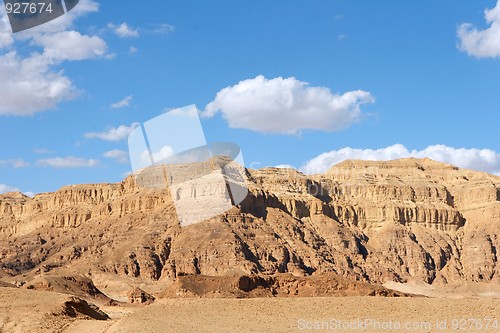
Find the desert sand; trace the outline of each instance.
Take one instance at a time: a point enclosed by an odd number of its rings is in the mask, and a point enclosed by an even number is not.
[[[76,318],[62,313],[62,306],[71,296],[48,292],[7,288],[0,288],[0,332],[69,332],[73,333],[162,332],[286,332],[331,331],[339,323],[352,325],[348,332],[363,331],[359,325],[367,324],[365,332],[458,332],[497,332],[500,328],[494,329],[494,321],[488,322],[489,319],[498,318],[500,311],[500,300],[491,298],[396,298],[374,297],[327,297],[303,298],[208,299],[204,298],[164,299],[146,307],[123,306],[104,306],[100,308],[110,316],[109,320],[97,320],[79,313]],[[409,323],[416,326],[411,330],[396,329],[399,321],[403,325]],[[311,329],[326,324],[333,325],[321,330]],[[464,325],[460,320],[465,320],[466,330],[453,330]],[[392,323],[394,330],[383,329]],[[486,324],[492,326],[488,330]]]
[[[308,326],[314,327],[316,322],[328,322],[335,319],[345,322],[349,322],[366,319],[381,322],[429,322],[432,332],[436,331],[435,322],[447,320],[449,329],[454,318],[477,318],[481,320],[498,316],[500,300],[492,300],[464,299],[458,300],[367,297],[342,297],[340,298],[292,298],[238,299],[198,299],[164,300],[132,314],[116,322],[103,332],[158,332],[162,331],[179,332],[297,332],[312,331]],[[367,326],[367,331],[377,332],[376,326]],[[426,328],[414,332],[429,332]],[[473,329],[465,331],[484,331]],[[357,331],[356,328],[348,331]]]

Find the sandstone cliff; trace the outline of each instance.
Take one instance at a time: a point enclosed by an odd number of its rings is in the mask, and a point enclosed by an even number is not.
[[[500,283],[500,271],[497,251],[500,247],[500,177],[458,168],[426,159],[404,159],[386,162],[348,161],[338,164],[323,175],[306,176],[296,170],[269,168],[258,170],[247,170],[249,193],[244,201],[227,212],[200,223],[181,228],[168,190],[140,188],[132,176],[117,184],[83,185],[65,187],[54,193],[46,193],[30,198],[18,193],[0,195],[0,273],[6,276],[31,276],[43,273],[76,273],[88,275],[101,273],[172,283],[182,276],[191,274],[215,276],[238,275],[273,275],[281,273],[303,276],[335,273],[344,277],[374,283],[416,280],[437,284],[472,282]]]

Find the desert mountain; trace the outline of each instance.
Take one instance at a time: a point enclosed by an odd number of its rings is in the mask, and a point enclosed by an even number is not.
[[[183,227],[179,225],[169,190],[139,187],[132,176],[117,184],[79,185],[65,187],[53,193],[38,194],[33,199],[15,192],[0,196],[0,280],[22,284],[42,274],[98,276],[103,275],[146,283],[158,281],[170,285],[184,283],[182,277],[192,275],[219,277],[230,276],[257,276],[271,283],[265,276],[295,276],[298,280],[308,276],[328,276],[332,274],[362,283],[422,281],[431,284],[475,282],[500,283],[500,268],[497,251],[500,247],[500,177],[459,168],[427,159],[404,159],[386,162],[346,161],[332,167],[326,174],[308,176],[291,169],[266,168],[259,170],[247,170],[249,194],[244,201],[227,212],[200,223]],[[272,283],[278,283],[285,278],[276,278]]]

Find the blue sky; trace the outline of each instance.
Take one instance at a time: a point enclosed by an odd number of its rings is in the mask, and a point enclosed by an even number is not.
[[[172,109],[194,104],[199,108],[207,142],[230,141],[240,145],[247,167],[290,165],[308,172],[321,172],[345,158],[388,159],[410,156],[429,157],[461,166],[500,174],[500,143],[497,135],[500,118],[500,5],[493,1],[342,1],[183,1],[150,0],[146,8],[142,2],[82,0],[73,11],[54,21],[26,32],[11,34],[4,12],[0,14],[0,76],[3,88],[0,97],[0,191],[18,190],[35,193],[54,190],[69,184],[120,181],[131,168],[127,155],[127,135],[133,127]]]

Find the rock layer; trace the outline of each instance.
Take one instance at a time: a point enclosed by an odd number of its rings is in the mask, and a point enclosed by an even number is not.
[[[0,195],[0,273],[15,276],[45,273],[78,274],[109,273],[155,281],[172,282],[185,275],[194,274],[213,276],[240,275],[271,275],[286,273],[301,276],[335,273],[341,276],[374,283],[417,280],[429,283],[500,282],[500,273],[497,250],[500,246],[500,177],[458,168],[426,159],[404,159],[387,162],[348,161],[338,164],[324,174],[307,176],[295,170],[270,168],[247,171],[249,194],[243,202],[224,213],[198,224],[180,227],[168,189],[146,189],[138,187],[132,176],[117,184],[83,185],[65,187],[54,193],[46,193],[30,198],[18,193]]]

